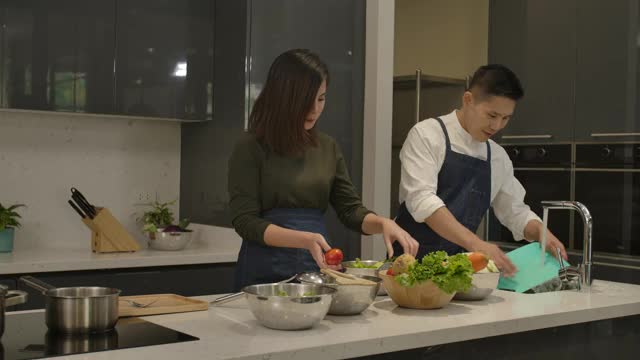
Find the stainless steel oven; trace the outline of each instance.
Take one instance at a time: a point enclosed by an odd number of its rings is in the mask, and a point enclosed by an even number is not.
[[[558,145],[503,145],[513,163],[515,177],[520,181],[527,191],[525,201],[535,213],[542,217],[541,200],[559,200],[571,198],[571,179],[572,145],[568,144]],[[549,218],[549,227],[568,248],[570,244],[572,232],[571,222],[572,216],[570,212],[556,212]],[[499,222],[491,209],[489,216],[487,232],[488,240],[507,244],[515,242],[511,232]]]
[[[584,204],[589,208],[594,219],[593,238],[593,252],[606,256],[640,257],[640,144],[621,144],[576,144],[575,173],[575,199]],[[581,224],[576,224],[575,230],[576,238],[581,238],[582,234]],[[582,249],[581,242],[576,244],[576,249]]]
[[[570,199],[586,204],[594,219],[593,234],[593,274],[596,279],[640,284],[640,143],[627,143],[595,144],[530,145],[503,145],[513,162],[515,175],[527,191],[525,202],[539,215],[543,214],[539,203],[543,200]],[[571,263],[581,262],[583,231],[581,220],[573,212],[555,211],[550,214],[549,227],[567,247]],[[502,226],[490,211],[486,232],[487,239],[499,243],[506,251],[519,246],[514,242],[511,232]]]

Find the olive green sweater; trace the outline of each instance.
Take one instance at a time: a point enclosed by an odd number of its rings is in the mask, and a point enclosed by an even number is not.
[[[331,203],[341,222],[353,231],[362,232],[362,223],[366,215],[371,212],[364,207],[358,194],[349,177],[344,158],[335,140],[328,135],[318,132],[318,146],[309,148],[299,156],[282,156],[270,151],[256,140],[252,134],[245,134],[236,145],[228,164],[228,188],[233,225],[236,231],[243,239],[264,244],[264,232],[270,223],[261,217],[262,212],[275,208],[311,208],[325,211]]]

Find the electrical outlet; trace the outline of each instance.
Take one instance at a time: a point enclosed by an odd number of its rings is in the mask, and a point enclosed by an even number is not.
[[[136,203],[149,203],[154,201],[156,196],[156,191],[149,190],[135,189],[131,191],[131,196],[132,200]]]

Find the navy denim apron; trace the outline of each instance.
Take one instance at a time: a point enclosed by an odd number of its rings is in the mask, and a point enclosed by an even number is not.
[[[279,282],[302,272],[317,271],[320,269],[308,250],[304,249],[276,247],[272,247],[243,239],[237,262],[235,284],[235,290],[240,291],[243,287],[248,285]],[[289,229],[317,233],[321,234],[329,242],[324,221],[324,212],[318,209],[298,208],[277,208],[266,211],[261,215],[264,219],[274,224]]]
[[[483,216],[490,206],[491,179],[491,154],[489,141],[486,142],[487,150],[487,161],[452,151],[448,132],[442,120],[438,118],[446,139],[446,150],[444,162],[438,175],[438,183],[437,196],[443,201],[447,208],[460,223],[472,232],[476,232]],[[463,248],[443,238],[436,233],[424,222],[416,222],[403,202],[400,206],[395,222],[419,242],[418,259],[431,252],[444,249],[449,255],[465,252]],[[394,245],[394,254],[404,253],[397,241]]]

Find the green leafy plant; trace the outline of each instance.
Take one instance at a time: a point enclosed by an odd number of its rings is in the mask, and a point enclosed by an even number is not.
[[[16,212],[15,210],[21,207],[27,207],[23,204],[18,204],[12,205],[6,208],[0,203],[0,231],[11,228],[20,228],[21,226],[19,219],[21,219],[21,215]]]
[[[175,204],[176,200],[163,203],[156,201],[155,202],[141,205],[151,207],[151,209],[143,213],[142,217],[137,220],[143,222],[143,231],[146,232],[154,233],[161,229],[166,228],[170,226],[174,226],[174,215],[168,207]],[[189,224],[188,219],[182,219],[177,226],[181,229],[185,229]]]
[[[428,280],[433,281],[440,289],[449,294],[458,291],[465,291],[471,288],[473,269],[470,261],[466,255],[462,254],[457,254],[449,257],[445,251],[437,251],[428,254],[420,261],[416,261],[410,265],[406,273],[396,276],[395,279],[399,284],[406,287],[410,287]]]

